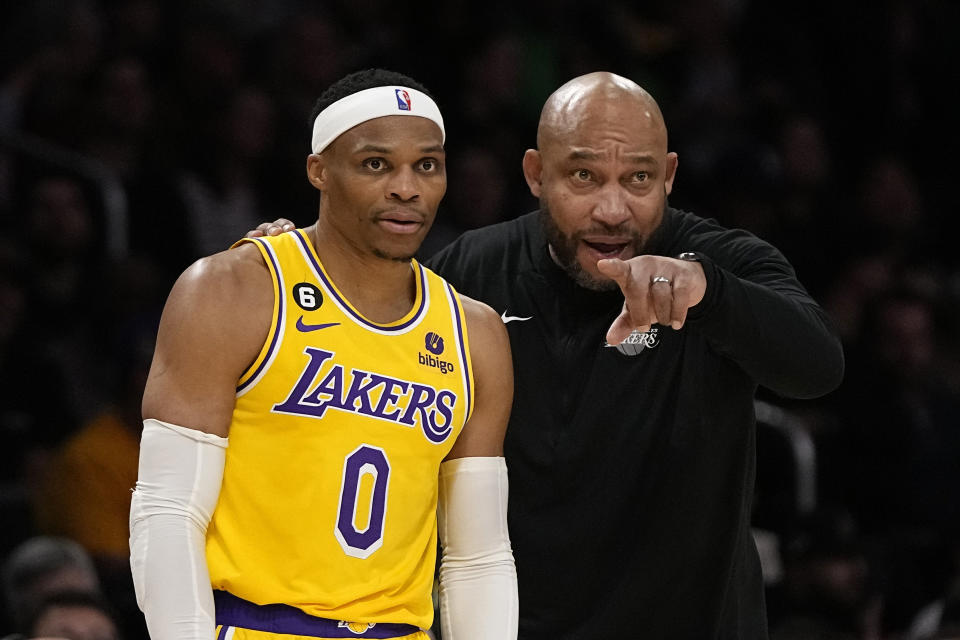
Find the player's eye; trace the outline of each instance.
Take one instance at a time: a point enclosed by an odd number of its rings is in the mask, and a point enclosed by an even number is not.
[[[379,171],[383,170],[386,166],[385,161],[381,158],[369,158],[363,161],[363,165],[364,167],[373,171]]]
[[[432,172],[436,170],[437,164],[435,160],[431,159],[426,159],[420,162],[420,170],[427,172]]]

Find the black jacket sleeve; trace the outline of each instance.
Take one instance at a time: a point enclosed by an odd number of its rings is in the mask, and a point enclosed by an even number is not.
[[[839,385],[843,375],[844,361],[841,343],[825,312],[811,297],[799,282],[791,265],[776,248],[745,231],[724,229],[706,220],[698,219],[686,232],[679,234],[681,251],[697,251],[700,255],[707,281],[706,297],[688,313],[688,327],[703,332],[711,348],[733,361],[761,385],[785,397],[812,398],[828,393]]]

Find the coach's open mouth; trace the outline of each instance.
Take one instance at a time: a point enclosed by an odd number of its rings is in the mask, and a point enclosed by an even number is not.
[[[613,243],[609,242],[602,242],[588,241],[584,240],[583,244],[602,258],[612,258],[619,257],[629,243],[625,241]]]

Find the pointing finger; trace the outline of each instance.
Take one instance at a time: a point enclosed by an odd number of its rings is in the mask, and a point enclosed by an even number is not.
[[[598,271],[604,275],[612,279],[623,288],[627,283],[630,272],[630,267],[626,262],[616,258],[598,260],[597,267]]]
[[[606,342],[611,345],[617,345],[624,341],[629,336],[633,330],[633,324],[630,318],[630,314],[625,304],[622,311],[609,327],[606,336]]]
[[[638,278],[635,271],[630,262],[614,258],[597,261],[597,267],[600,272],[614,280],[620,288],[628,305],[631,316],[633,326],[641,326],[649,322],[648,318],[652,313],[649,298],[649,281],[642,278]]]

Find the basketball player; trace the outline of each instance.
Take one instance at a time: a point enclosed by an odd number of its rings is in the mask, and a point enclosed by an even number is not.
[[[811,398],[837,387],[844,371],[841,346],[824,313],[797,280],[793,268],[776,248],[747,232],[730,229],[667,205],[678,167],[678,156],[668,151],[666,126],[654,98],[630,80],[610,73],[591,73],[569,81],[550,96],[541,114],[536,148],[525,153],[522,170],[541,210],[504,223],[467,233],[431,259],[429,265],[465,292],[500,311],[512,343],[517,390],[504,448],[512,479],[509,520],[521,594],[520,637],[526,640],[601,638],[605,637],[764,640],[767,636],[763,583],[750,525],[756,450],[754,395],[758,383],[786,397]],[[284,220],[262,225],[256,235],[280,233]]]
[[[138,481],[131,510],[131,561],[137,595],[153,640],[290,638],[426,638],[433,619],[432,591],[438,529],[444,552],[439,576],[445,640],[516,638],[517,615],[516,575],[506,525],[507,476],[501,448],[514,390],[508,338],[497,312],[458,293],[412,258],[431,224],[446,187],[443,120],[435,103],[415,81],[396,73],[374,70],[350,75],[329,88],[318,101],[306,169],[309,181],[322,195],[316,224],[283,236],[243,240],[235,249],[198,260],[175,283],[165,308],[143,402],[144,425]]]

